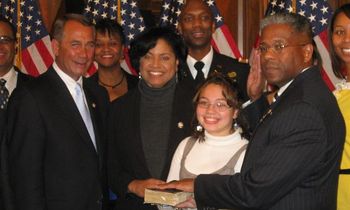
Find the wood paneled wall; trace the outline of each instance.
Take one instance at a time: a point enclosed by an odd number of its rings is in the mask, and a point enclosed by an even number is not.
[[[259,21],[264,15],[269,0],[216,0],[217,5],[222,15],[234,38],[241,48],[240,49],[243,57],[247,58],[256,40],[259,29]],[[72,4],[66,4],[73,0],[38,0],[45,24],[50,31],[52,25],[57,16],[61,15],[65,12],[75,8],[65,8],[68,7],[73,7]],[[144,9],[152,12],[157,17],[161,9],[161,4],[162,0],[138,0],[139,6]],[[350,0],[327,0],[333,8],[337,8],[338,6],[346,3],[350,3]],[[74,0],[74,2],[83,2],[88,0]],[[239,14],[241,14],[240,19],[239,18]],[[237,21],[241,20],[241,22]]]

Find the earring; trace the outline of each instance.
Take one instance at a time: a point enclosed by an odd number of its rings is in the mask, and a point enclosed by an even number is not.
[[[198,132],[202,132],[203,131],[203,127],[201,125],[197,125],[196,128],[197,133]]]
[[[141,72],[138,73],[138,77],[141,81],[142,77]]]
[[[235,130],[239,129],[239,126],[236,120],[237,119],[234,119],[233,124],[233,129]]]

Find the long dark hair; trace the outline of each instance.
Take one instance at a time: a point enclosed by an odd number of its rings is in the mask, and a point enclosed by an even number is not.
[[[193,99],[193,103],[195,107],[196,107],[202,92],[208,85],[213,84],[218,85],[222,87],[222,94],[226,100],[228,105],[239,111],[238,112],[238,115],[235,121],[232,125],[233,129],[235,122],[240,128],[241,126],[242,131],[241,135],[249,140],[249,125],[246,118],[241,113],[241,108],[242,102],[239,97],[241,94],[237,83],[228,77],[218,72],[215,72],[210,75],[198,89]],[[198,139],[200,142],[204,141],[204,129],[196,129],[199,124],[197,117],[196,110],[192,120],[192,127],[193,131],[192,136],[194,139]]]
[[[334,31],[334,24],[336,19],[340,13],[344,13],[350,20],[350,4],[345,4],[343,5],[337,9],[335,11],[332,17],[331,21],[329,25],[328,32],[328,39],[330,51],[330,56],[331,58],[333,71],[336,76],[337,77],[343,79],[344,77],[344,75],[342,73],[342,61],[338,55],[335,52],[334,45],[333,47],[332,35]]]

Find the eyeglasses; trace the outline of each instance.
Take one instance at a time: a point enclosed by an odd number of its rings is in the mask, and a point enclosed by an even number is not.
[[[0,36],[0,44],[5,44],[5,45],[13,43],[15,40],[16,39],[6,36]]]
[[[208,103],[210,102],[203,100],[201,100],[197,102],[197,107],[204,109],[208,109],[211,105],[214,109],[215,110],[221,112],[223,112],[231,108],[232,107],[227,104],[227,103],[219,101],[212,103]]]
[[[290,45],[282,43],[275,43],[271,46],[267,46],[262,44],[258,47],[258,49],[262,54],[267,53],[267,52],[270,48],[275,53],[280,53],[282,52],[284,48],[291,47],[295,47],[304,46],[310,43],[300,44]]]

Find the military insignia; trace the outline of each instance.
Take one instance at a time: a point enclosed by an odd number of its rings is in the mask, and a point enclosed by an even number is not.
[[[227,72],[227,76],[232,79],[236,77],[237,76],[236,72],[232,71],[228,73]]]
[[[184,126],[183,122],[179,121],[181,122],[178,122],[177,127],[178,125],[178,128],[182,129]]]

